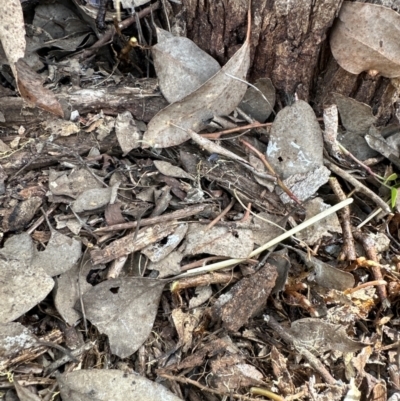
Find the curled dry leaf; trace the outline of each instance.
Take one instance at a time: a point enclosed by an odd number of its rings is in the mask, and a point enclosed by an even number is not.
[[[330,42],[332,53],[338,63],[342,68],[351,73],[356,74],[369,70],[375,70],[381,73],[384,77],[392,78],[400,76],[400,45],[398,40],[400,32],[400,15],[389,8],[378,5],[356,2],[345,1],[342,6],[339,16],[332,31]]]
[[[172,103],[180,100],[194,91],[220,70],[220,66],[217,61],[201,49],[192,41],[185,37],[175,37],[170,33],[157,27],[157,31],[158,43],[152,47],[152,54],[161,92],[168,101]]]
[[[164,148],[178,145],[184,142],[190,138],[187,130],[199,131],[207,126],[209,122],[214,116],[227,115],[232,112],[240,102],[247,89],[246,83],[242,82],[246,77],[250,62],[250,46],[249,41],[250,35],[248,31],[246,41],[242,46],[226,64],[226,65],[194,92],[179,101],[168,106],[159,112],[148,124],[148,129],[143,138],[143,141],[146,146],[151,146],[157,148]]]
[[[19,59],[24,57],[26,44],[25,39],[25,31],[23,14],[20,0],[8,0],[2,2],[0,16],[0,39],[5,53],[12,69],[15,75],[15,70],[14,65]]]
[[[15,63],[18,89],[23,98],[30,103],[42,109],[61,117],[64,117],[64,113],[60,104],[53,93],[48,89],[43,87],[41,77],[26,64],[22,59]]]
[[[159,160],[154,160],[154,164],[160,173],[166,176],[172,177],[179,178],[193,179],[193,176],[185,172],[182,168],[175,166],[168,162]]]

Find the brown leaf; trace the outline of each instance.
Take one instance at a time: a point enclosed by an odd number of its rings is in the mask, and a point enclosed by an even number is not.
[[[172,34],[157,27],[157,31],[158,43],[152,47],[152,53],[155,67],[161,91],[165,98],[171,103],[178,101],[182,99],[197,89],[220,69],[218,62],[205,52],[198,47],[194,42],[185,37],[175,37]]]
[[[17,79],[18,89],[22,97],[27,101],[42,109],[64,118],[64,113],[60,104],[53,93],[48,89],[43,87],[41,77],[27,65],[21,58],[15,65],[17,72]]]
[[[250,36],[248,32],[245,43],[242,46],[226,64],[224,67],[195,91],[181,100],[168,106],[162,110],[152,119],[148,125],[148,129],[143,138],[144,145],[160,148],[163,148],[178,145],[190,138],[186,130],[199,131],[207,126],[208,122],[216,115],[227,115],[232,112],[240,102],[247,89],[247,85],[238,79],[245,80],[250,62],[250,46],[249,42]],[[231,76],[238,78],[234,80]]]
[[[361,73],[362,71],[373,70],[380,72],[383,76],[391,78],[400,77],[400,48],[398,39],[400,32],[400,15],[389,8],[378,5],[345,1],[342,6],[338,19],[333,29],[330,40],[331,47],[333,56],[341,67],[350,73],[357,74]]]

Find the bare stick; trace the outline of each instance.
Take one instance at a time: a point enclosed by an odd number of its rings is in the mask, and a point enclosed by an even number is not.
[[[199,213],[203,211],[208,205],[202,204],[180,210],[175,211],[171,213],[156,217],[148,218],[141,219],[139,227],[145,226],[162,223],[173,220],[176,220],[188,217]],[[100,233],[109,232],[134,228],[138,227],[138,221],[123,223],[110,226],[106,227],[102,227],[96,230],[95,229],[95,233]]]
[[[368,197],[380,207],[385,214],[390,214],[391,210],[384,200],[382,199],[372,191],[364,185],[359,182],[356,178],[325,158],[324,159],[324,164],[333,172],[341,177],[355,187],[356,190],[362,193]]]
[[[348,205],[339,212],[340,220],[343,232],[343,239],[344,247],[342,252],[347,260],[355,260],[357,257],[354,244],[354,241],[351,228],[350,213],[350,209]],[[334,176],[329,179],[329,183],[333,191],[336,195],[340,201],[346,200],[346,196],[341,187],[338,181]],[[343,260],[345,259],[339,256],[339,260]]]

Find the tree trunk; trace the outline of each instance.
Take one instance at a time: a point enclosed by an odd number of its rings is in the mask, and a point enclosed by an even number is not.
[[[331,92],[337,92],[354,98],[372,106],[375,114],[381,123],[387,123],[394,114],[393,105],[396,92],[388,79],[378,76],[372,77],[365,73],[358,75],[351,74],[342,69],[333,58],[329,46],[329,32],[344,0],[252,0],[251,58],[252,62],[249,77],[250,83],[261,77],[269,77],[276,88],[278,105],[282,107],[295,95],[311,104],[319,116],[325,105],[331,103]],[[218,1],[196,0],[182,0],[187,26],[188,37],[223,64],[231,57],[245,39],[248,0],[222,0]],[[368,2],[383,5],[395,8],[396,0],[376,0]]]

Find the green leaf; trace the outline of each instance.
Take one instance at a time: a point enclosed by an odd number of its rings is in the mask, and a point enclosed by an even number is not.
[[[385,178],[385,185],[388,182],[392,181],[396,181],[398,177],[399,176],[395,173],[392,173],[389,177]]]
[[[396,205],[397,198],[398,194],[398,190],[396,188],[392,187],[391,190],[391,206],[393,209]]]

